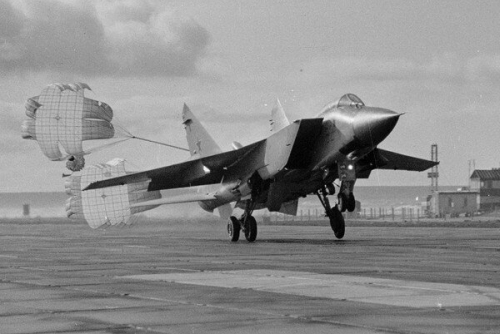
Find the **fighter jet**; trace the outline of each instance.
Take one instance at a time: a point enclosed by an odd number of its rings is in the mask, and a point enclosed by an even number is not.
[[[227,219],[227,232],[232,243],[238,241],[242,231],[248,242],[254,242],[257,237],[257,224],[253,214],[254,210],[264,209],[292,214],[297,214],[298,199],[310,195],[316,195],[324,208],[335,236],[340,240],[345,235],[345,221],[342,212],[355,210],[354,186],[357,179],[368,178],[373,169],[383,169],[423,171],[437,164],[436,162],[408,156],[378,148],[379,144],[390,134],[402,114],[386,109],[366,106],[355,94],[345,94],[338,101],[328,104],[315,118],[305,118],[290,122],[278,100],[272,111],[271,122],[271,136],[246,146],[233,142],[234,150],[223,152],[188,107],[184,105],[182,117],[191,157],[188,161],[164,167],[108,179],[91,183],[85,190],[149,181],[148,191],[182,188],[187,192],[179,198],[162,198],[140,203],[135,206],[146,206],[179,202],[197,202],[204,210],[212,212],[217,208],[221,216]],[[244,210],[239,218],[232,215],[234,206]],[[332,204],[328,196],[335,197]]]

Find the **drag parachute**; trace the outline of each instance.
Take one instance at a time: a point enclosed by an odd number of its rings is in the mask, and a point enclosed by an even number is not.
[[[52,84],[43,89],[40,95],[28,99],[26,103],[26,114],[29,118],[22,123],[22,137],[26,139],[32,139],[37,141],[42,151],[50,160],[57,161],[67,160],[67,167],[73,171],[80,171],[84,165],[84,155],[88,153],[83,150],[82,141],[98,139],[109,139],[115,135],[115,129],[111,123],[113,112],[110,106],[105,103],[84,97],[84,89],[91,89],[86,83],[76,83],[74,84]],[[60,146],[64,149],[65,153],[61,153]]]
[[[142,202],[162,198],[159,191],[147,191],[149,180],[128,184],[93,190],[81,191],[86,187],[93,182],[120,176],[127,174],[125,168],[125,161],[122,159],[114,159],[104,164],[99,164],[84,168],[81,172],[74,174],[67,178],[65,186],[67,194],[71,196],[66,203],[66,211],[69,218],[86,220],[91,228],[97,228],[103,226],[114,226],[122,224],[131,224],[133,220],[131,218],[134,214],[157,207],[159,205],[136,206]]]

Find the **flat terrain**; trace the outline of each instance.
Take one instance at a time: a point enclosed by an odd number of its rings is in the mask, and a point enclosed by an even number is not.
[[[245,241],[231,243],[227,240],[224,223],[206,217],[197,221],[166,220],[162,222],[150,220],[129,227],[92,230],[85,224],[62,219],[0,220],[0,333],[500,333],[500,223],[434,224],[348,223],[346,237],[337,241],[327,226],[260,226],[257,242],[250,244]]]

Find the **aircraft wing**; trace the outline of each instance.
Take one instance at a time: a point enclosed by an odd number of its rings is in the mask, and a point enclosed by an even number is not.
[[[380,149],[376,149],[375,153],[378,157],[375,162],[376,168],[381,169],[398,170],[419,171],[423,171],[428,169],[440,163],[438,162],[413,157],[389,151]]]
[[[233,151],[229,151],[143,172],[135,173],[92,183],[83,190],[95,189],[132,183],[149,181],[148,191],[188,187],[240,180],[243,181],[257,171],[263,179],[269,179],[285,168],[305,168],[309,162],[313,143],[313,139],[317,138],[322,121],[319,117],[318,119],[304,119],[296,121],[265,139]]]
[[[133,204],[130,205],[131,208],[139,207],[152,206],[156,206],[166,204],[171,204],[191,202],[200,201],[214,200],[217,198],[213,194],[207,193],[206,194],[202,193],[187,193],[173,196],[163,197],[163,198],[146,201]]]
[[[168,166],[141,172],[126,175],[95,182],[86,187],[84,190],[88,190],[146,181],[150,180],[148,191],[179,188],[193,186],[220,183],[227,170],[243,159],[249,154],[265,143],[265,139],[236,150],[213,155]]]

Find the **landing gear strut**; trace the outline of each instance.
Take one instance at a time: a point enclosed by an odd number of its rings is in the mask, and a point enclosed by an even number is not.
[[[321,203],[325,209],[325,213],[329,218],[331,227],[336,237],[339,239],[343,238],[345,231],[345,222],[344,218],[342,214],[339,210],[338,205],[336,205],[331,209],[330,203],[327,196],[327,191],[324,185],[319,191],[318,189],[317,195]]]
[[[255,203],[251,200],[247,200],[245,210],[240,219],[233,216],[230,217],[227,228],[230,239],[233,242],[239,241],[240,231],[243,231],[245,237],[248,242],[255,242],[257,235],[257,224],[255,219],[252,215],[253,211],[255,207]]]
[[[338,195],[338,205],[339,211],[343,212],[347,211],[352,213],[355,209],[355,198],[353,193],[354,181],[341,181],[341,183]]]
[[[352,213],[355,209],[355,198],[353,193],[351,191],[347,196],[344,192],[340,192],[338,196],[338,203],[339,211],[343,212],[347,211]]]
[[[338,194],[338,207],[339,211],[343,212],[347,211],[352,212],[355,210],[355,199],[353,194],[353,190],[356,179],[356,171],[355,164],[354,160],[350,159],[345,159],[344,161],[338,164],[338,175],[340,182],[340,186]]]

